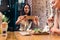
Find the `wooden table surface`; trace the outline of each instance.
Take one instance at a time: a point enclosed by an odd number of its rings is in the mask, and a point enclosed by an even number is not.
[[[60,40],[60,36],[58,35],[36,35],[24,36],[20,35],[20,33],[18,32],[9,32],[7,36],[4,36],[0,35],[0,40]]]
[[[5,36],[0,35],[0,40],[16,40],[14,33],[15,32],[7,32],[7,35]]]
[[[47,35],[37,35],[25,36],[20,35],[20,33],[18,32],[14,32],[17,40],[60,40],[60,36],[58,35],[49,35],[51,34]]]
[[[16,40],[16,38],[14,34],[14,32],[8,32],[6,40]]]
[[[6,40],[7,36],[8,35],[4,36],[1,34],[0,35],[0,40]]]

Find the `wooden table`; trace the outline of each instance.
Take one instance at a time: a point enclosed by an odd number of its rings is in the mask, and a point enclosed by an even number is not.
[[[0,35],[0,40],[6,40],[7,36],[8,35],[4,36],[1,34]]]
[[[0,35],[0,40],[16,40],[14,33],[15,32],[7,32],[6,36],[4,36]]]
[[[20,35],[20,33],[18,32],[9,32],[8,35],[4,36],[0,35],[0,40],[60,40],[60,36],[56,35],[36,35],[24,36]]]
[[[14,32],[8,32],[6,40],[16,40],[16,38],[14,34]]]
[[[14,32],[17,40],[60,40],[60,36],[56,35],[37,35],[25,36],[20,35],[20,33],[18,32]]]

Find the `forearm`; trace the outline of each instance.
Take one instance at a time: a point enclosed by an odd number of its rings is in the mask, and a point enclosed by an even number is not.
[[[37,15],[34,20],[33,18],[33,21],[35,25],[39,25],[39,19]]]
[[[56,13],[54,19],[54,27],[56,27],[57,29],[58,25],[58,13]]]
[[[56,30],[56,33],[59,34],[60,34],[60,29]]]

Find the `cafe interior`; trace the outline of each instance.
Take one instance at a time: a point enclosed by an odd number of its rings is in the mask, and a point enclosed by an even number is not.
[[[59,24],[60,20],[59,22],[60,18],[59,20],[60,13],[59,15],[60,9],[60,0],[0,0],[0,40],[60,40],[60,28],[59,30],[60,22]]]

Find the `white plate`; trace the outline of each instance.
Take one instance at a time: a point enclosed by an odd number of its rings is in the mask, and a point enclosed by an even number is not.
[[[30,35],[30,33],[25,31],[19,32],[21,35]]]

